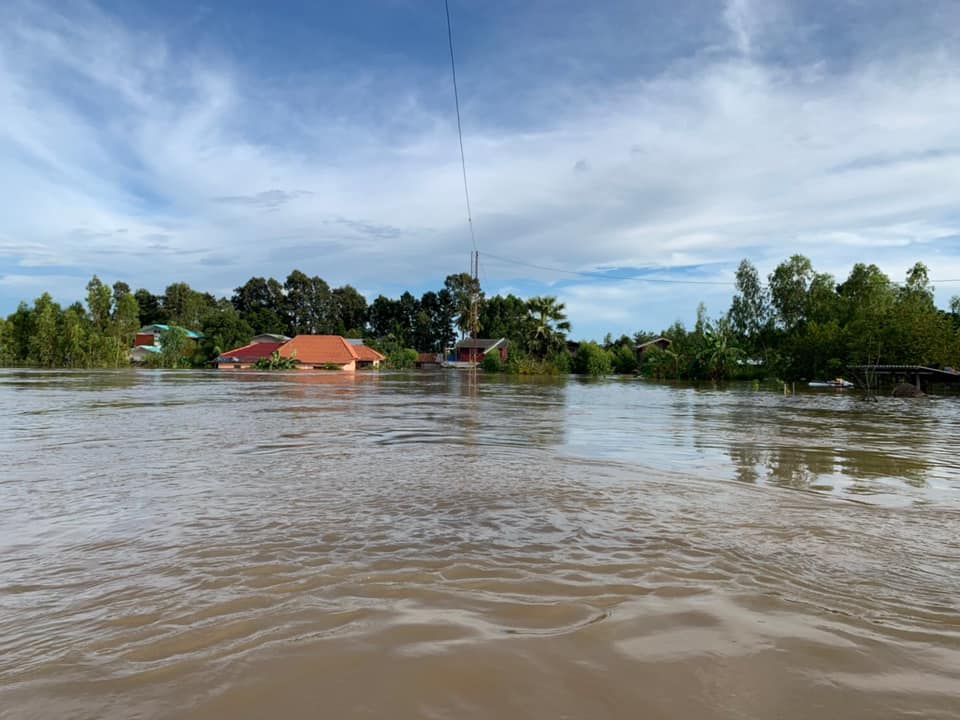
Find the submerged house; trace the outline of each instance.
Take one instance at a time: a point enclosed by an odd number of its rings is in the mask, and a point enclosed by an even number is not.
[[[509,341],[505,338],[493,339],[467,338],[457,343],[452,349],[449,360],[456,363],[478,363],[492,353],[497,353],[502,363],[507,360]]]
[[[280,345],[292,339],[288,336],[280,334],[266,333],[255,335],[250,341],[250,345],[265,343],[274,343]]]
[[[182,327],[163,324],[152,324],[143,327],[136,333],[134,347],[151,346],[160,346],[163,333],[168,332],[172,329],[178,329],[183,331],[188,339],[195,343],[204,337],[203,335],[194,331]]]
[[[129,359],[133,362],[143,362],[154,356],[159,355],[162,350],[162,339],[164,334],[172,330],[178,330],[183,332],[188,342],[187,355],[192,354],[198,343],[204,336],[197,332],[182,327],[163,324],[151,324],[141,328],[135,335],[134,347],[128,353]]]
[[[352,343],[352,347],[358,355],[356,363],[356,368],[373,367],[379,367],[380,363],[387,358],[377,351],[362,343]]]
[[[371,348],[364,346],[354,346],[341,336],[335,335],[298,335],[281,346],[278,351],[281,357],[294,359],[297,363],[297,368],[306,370],[315,369],[335,369],[353,371],[359,367],[370,366],[376,367],[385,357]]]
[[[665,351],[672,345],[672,341],[663,337],[659,337],[654,339],[637,345],[636,348],[637,361],[642,362],[647,352],[654,348]]]
[[[245,346],[223,353],[214,360],[213,367],[220,369],[249,369],[255,366],[258,361],[268,359],[285,343],[281,342],[252,342]]]
[[[415,368],[422,369],[436,368],[440,367],[443,361],[443,355],[438,353],[418,353],[418,357],[414,364]]]
[[[260,335],[243,347],[222,353],[214,362],[214,366],[220,369],[251,369],[258,361],[268,359],[276,352],[281,357],[295,360],[297,369],[309,370],[316,369],[354,370],[365,367],[377,367],[386,357],[359,341],[351,342],[340,336],[332,335],[298,335],[291,339],[269,342],[264,338],[282,336]]]

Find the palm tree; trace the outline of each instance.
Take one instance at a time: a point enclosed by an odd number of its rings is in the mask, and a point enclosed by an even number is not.
[[[527,307],[531,322],[530,336],[527,341],[532,352],[542,358],[547,356],[552,350],[559,350],[563,345],[565,335],[571,328],[564,311],[566,304],[558,302],[556,297],[550,296],[541,296],[532,298],[527,301]]]
[[[724,379],[729,375],[733,365],[742,357],[743,353],[740,348],[732,344],[732,333],[728,321],[720,318],[715,324],[707,324],[703,334],[703,343],[697,355],[697,359],[706,371],[710,379],[716,381]]]

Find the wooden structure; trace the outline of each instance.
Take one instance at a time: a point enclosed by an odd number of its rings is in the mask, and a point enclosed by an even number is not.
[[[672,345],[672,341],[667,338],[662,337],[658,337],[651,340],[637,345],[636,348],[637,362],[642,363],[647,352],[653,349],[658,349],[664,351],[668,349]]]
[[[873,388],[879,386],[881,380],[888,380],[893,383],[905,382],[915,385],[918,389],[925,390],[932,385],[941,384],[960,384],[960,370],[953,368],[935,368],[918,365],[860,365],[849,368],[856,373],[860,384],[868,388]]]
[[[453,367],[475,365],[482,362],[484,358],[494,352],[498,354],[501,362],[507,362],[509,342],[504,338],[493,339],[467,338],[460,341],[452,348],[445,366]]]

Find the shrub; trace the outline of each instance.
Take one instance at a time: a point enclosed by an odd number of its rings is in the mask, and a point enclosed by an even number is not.
[[[614,372],[621,374],[632,374],[636,372],[638,367],[636,356],[636,352],[632,345],[622,344],[612,350],[612,363]]]
[[[499,353],[493,352],[486,355],[485,356],[481,364],[481,368],[486,372],[502,372],[503,366]]]
[[[590,375],[594,377],[611,374],[613,367],[612,354],[604,349],[594,342],[582,342],[574,358],[573,369],[576,373]]]
[[[408,369],[413,367],[418,358],[418,354],[416,350],[405,348],[398,348],[388,354],[387,361],[388,366],[394,369]]]

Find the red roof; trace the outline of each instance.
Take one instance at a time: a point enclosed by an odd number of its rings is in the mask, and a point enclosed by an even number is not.
[[[294,357],[300,363],[311,365],[317,365],[330,364],[345,365],[360,359],[358,352],[342,336],[332,335],[298,335],[280,347],[279,352],[282,357]]]
[[[365,345],[352,345],[353,349],[359,356],[358,360],[372,362],[385,360],[386,357],[372,348]]]
[[[279,349],[284,344],[280,343],[254,343],[221,354],[217,359],[218,362],[256,362],[257,360],[269,358],[273,352]]]

